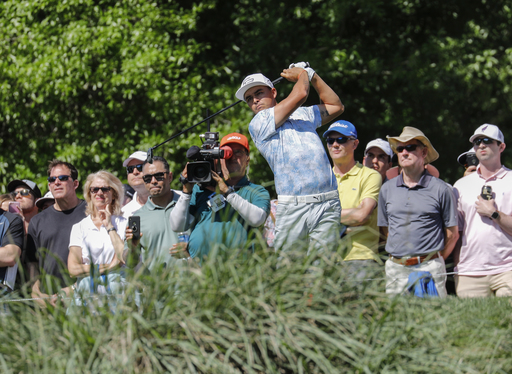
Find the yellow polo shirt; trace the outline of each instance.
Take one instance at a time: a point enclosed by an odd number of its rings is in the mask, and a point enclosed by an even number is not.
[[[342,210],[358,207],[364,198],[370,198],[378,202],[378,197],[382,181],[381,175],[376,171],[364,166],[358,162],[355,166],[347,173],[342,177],[335,173]],[[377,217],[378,211],[377,206],[373,211],[369,220],[364,226],[355,226],[351,227],[352,232],[345,236],[349,251],[344,260],[369,260],[377,258],[376,253],[378,252],[379,232],[377,225]]]

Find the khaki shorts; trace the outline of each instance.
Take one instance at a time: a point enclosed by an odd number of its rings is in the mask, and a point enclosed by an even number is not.
[[[455,280],[457,296],[464,298],[497,296],[500,297],[512,296],[512,270],[498,274],[482,276],[472,276],[456,275]]]

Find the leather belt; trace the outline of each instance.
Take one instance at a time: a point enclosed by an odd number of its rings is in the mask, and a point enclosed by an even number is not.
[[[318,203],[323,202],[328,200],[339,199],[339,195],[337,190],[336,190],[325,193],[313,195],[296,196],[292,196],[278,195],[278,203]]]
[[[405,266],[412,266],[417,265],[424,262],[437,257],[441,257],[440,253],[439,251],[435,251],[430,253],[426,255],[416,256],[405,256],[400,258],[389,255],[389,259],[394,262]]]

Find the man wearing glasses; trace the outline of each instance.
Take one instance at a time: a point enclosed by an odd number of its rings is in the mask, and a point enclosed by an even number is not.
[[[459,261],[455,270],[459,273],[455,278],[457,296],[465,297],[512,296],[512,171],[501,164],[501,155],[506,147],[503,134],[497,126],[490,124],[484,124],[477,129],[469,139],[472,144],[479,163],[475,172],[457,181],[454,186],[454,191],[458,199],[459,227],[461,242]]]
[[[69,295],[73,280],[67,272],[67,266],[69,250],[70,233],[73,225],[81,221],[85,216],[86,203],[77,197],[76,190],[79,186],[77,169],[70,163],[58,160],[52,160],[48,167],[48,186],[55,200],[54,204],[37,215],[32,219],[29,227],[27,239],[27,260],[33,262],[39,262],[37,267],[40,277],[34,284],[32,288],[32,297],[42,299],[36,300],[42,307],[48,302],[55,306],[59,296]]]
[[[270,80],[262,74],[252,74],[245,78],[236,94],[237,98],[245,101],[255,115],[249,125],[249,132],[257,147],[269,164],[274,174],[276,191],[278,195],[278,204],[276,218],[274,247],[278,250],[288,250],[302,244],[308,251],[310,246],[320,250],[334,247],[339,237],[339,224],[341,211],[335,178],[321,140],[316,132],[317,128],[333,120],[343,112],[344,107],[338,96],[306,62],[292,64],[280,74],[290,82],[295,83],[291,92],[283,101],[277,102],[277,92]],[[308,107],[301,106],[308,97],[311,85],[318,93],[320,104]]]
[[[133,215],[133,213],[142,207],[146,203],[149,196],[149,191],[147,190],[142,178],[143,165],[147,157],[147,153],[142,151],[136,151],[123,161],[123,167],[126,167],[128,184],[135,190],[135,194],[133,196],[131,201],[122,208],[123,217],[127,218]]]
[[[25,232],[27,232],[29,224],[32,218],[38,213],[38,209],[35,203],[37,199],[41,198],[41,193],[36,183],[27,179],[22,180],[13,180],[8,184],[7,189],[12,195],[16,201],[20,203],[20,208],[21,208],[24,220]]]
[[[386,292],[394,294],[402,293],[407,286],[410,275],[414,276],[418,272],[429,272],[440,297],[446,297],[446,272],[444,260],[450,255],[458,238],[456,201],[451,188],[443,181],[434,177],[425,169],[425,165],[437,159],[439,155],[425,135],[419,130],[413,127],[405,127],[399,137],[387,137],[391,147],[398,156],[398,162],[403,172],[395,178],[382,185],[379,196],[378,213],[378,224],[387,237],[386,250],[390,255],[385,265],[386,277]]]
[[[333,123],[323,135],[326,140],[329,153],[334,165],[333,170],[336,177],[340,202],[343,208],[341,214],[341,223],[346,226],[346,234],[343,239],[347,246],[347,253],[344,259],[349,267],[361,275],[365,274],[365,268],[380,260],[377,255],[379,235],[377,224],[377,205],[379,192],[382,182],[380,174],[375,170],[365,167],[360,163],[355,161],[354,153],[359,143],[356,127],[351,123],[342,119]]]
[[[139,256],[142,262],[150,271],[159,267],[168,267],[176,261],[170,254],[170,249],[178,240],[178,235],[169,228],[169,216],[173,210],[179,198],[179,192],[170,189],[170,183],[172,182],[173,176],[168,163],[163,157],[155,156],[152,163],[144,161],[143,166],[142,179],[149,197],[143,207],[131,214],[140,217],[140,230],[141,236],[140,240],[134,240],[132,230],[128,227],[126,233],[126,240],[125,249],[129,249],[126,253],[126,261],[128,264],[138,263]]]

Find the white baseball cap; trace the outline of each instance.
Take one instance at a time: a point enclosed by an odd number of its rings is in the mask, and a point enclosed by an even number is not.
[[[147,152],[141,151],[137,151],[133,153],[128,157],[128,158],[124,160],[123,165],[123,167],[126,167],[131,160],[138,160],[142,162],[146,161],[147,157]]]
[[[43,204],[47,201],[55,201],[55,200],[51,192],[52,191],[48,191],[43,197],[36,200],[35,205],[40,209],[42,209]]]
[[[255,73],[257,74],[252,74],[246,77],[243,81],[240,88],[237,91],[235,95],[239,100],[245,101],[244,95],[246,91],[253,87],[262,85],[266,86],[270,88],[274,88],[274,87],[271,81],[261,73]]]
[[[369,142],[366,147],[364,154],[366,155],[367,151],[371,148],[376,147],[380,149],[386,153],[389,157],[393,157],[393,152],[389,143],[389,142],[384,140],[380,138],[378,138]]]
[[[475,130],[474,134],[470,137],[469,141],[472,143],[477,136],[484,136],[498,141],[504,143],[504,136],[503,134],[497,126],[490,124],[484,124]]]

